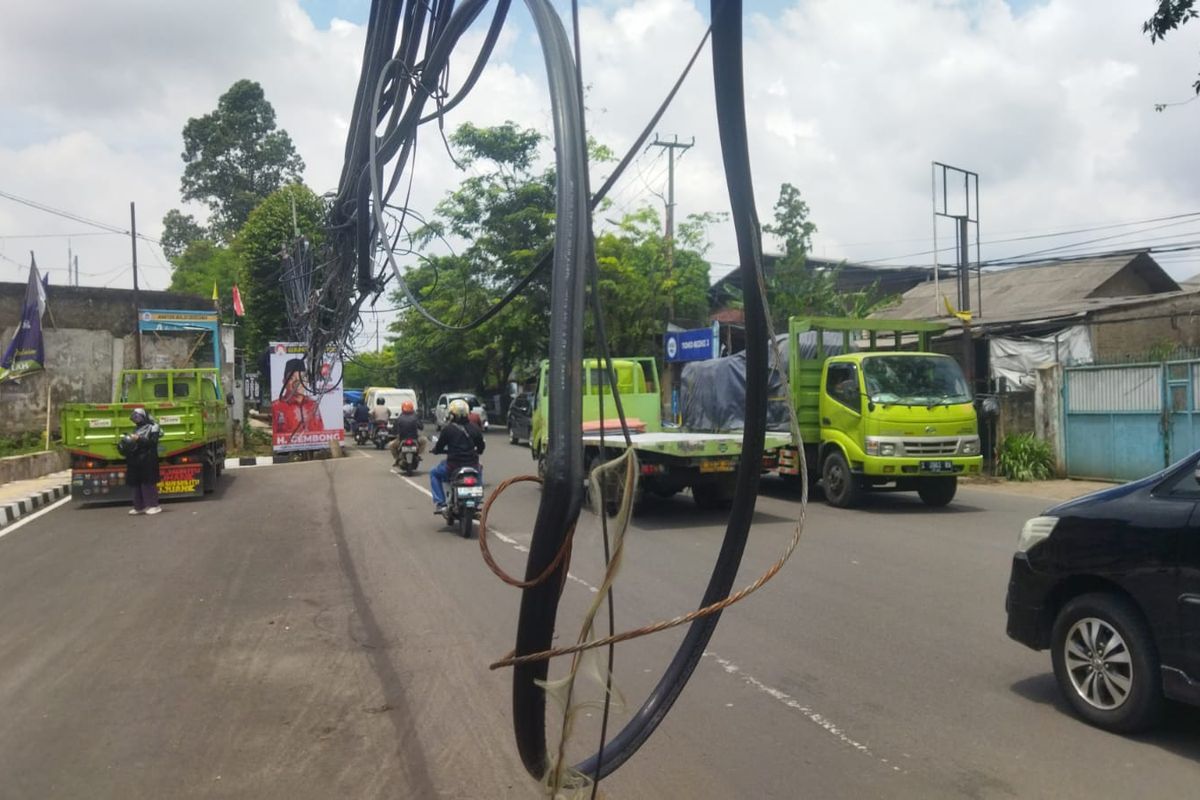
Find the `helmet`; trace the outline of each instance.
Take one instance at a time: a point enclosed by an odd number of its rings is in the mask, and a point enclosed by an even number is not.
[[[468,417],[470,410],[466,401],[460,398],[456,398],[449,403],[448,409],[450,416],[465,421]]]
[[[149,416],[145,409],[141,407],[137,407],[132,410],[130,414],[130,420],[137,424],[147,421]]]
[[[376,401],[376,405],[385,405],[386,401],[384,397],[378,397]]]
[[[406,400],[401,403],[401,412],[405,414],[410,414],[415,412],[414,404],[410,401]]]

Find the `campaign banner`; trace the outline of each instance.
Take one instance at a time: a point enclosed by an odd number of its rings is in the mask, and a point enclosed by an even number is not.
[[[0,381],[14,379],[42,370],[45,362],[43,333],[41,319],[46,303],[45,287],[39,277],[36,263],[31,263],[26,294],[22,308],[20,321],[12,339],[0,360]]]
[[[271,342],[270,347],[270,377],[273,450],[277,453],[327,449],[331,441],[343,441],[345,437],[341,378],[342,368],[340,356],[336,351],[326,352],[315,374],[310,374],[307,361],[309,353],[306,344],[290,342]]]

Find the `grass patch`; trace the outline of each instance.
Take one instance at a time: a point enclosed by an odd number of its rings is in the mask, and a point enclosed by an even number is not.
[[[231,455],[235,457],[246,457],[269,456],[273,454],[272,437],[270,429],[257,427],[247,427],[243,429],[244,434],[242,447],[233,451]]]
[[[1037,438],[1032,433],[1008,435],[1001,446],[997,462],[998,473],[1014,481],[1024,481],[1047,480],[1053,476],[1054,456],[1048,443]]]
[[[8,436],[0,436],[0,457],[18,456],[46,450],[43,431],[28,431]],[[54,441],[50,444],[53,448]]]

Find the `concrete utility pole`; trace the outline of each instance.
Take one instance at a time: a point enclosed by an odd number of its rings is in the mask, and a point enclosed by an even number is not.
[[[679,138],[676,134],[670,142],[660,140],[656,133],[656,138],[650,145],[668,149],[668,198],[666,208],[666,228],[665,235],[667,246],[667,269],[668,281],[673,277],[673,241],[675,226],[674,222],[675,202],[675,150],[684,151],[694,146],[695,141],[693,136],[690,142],[684,143],[679,142]],[[674,321],[674,302],[673,293],[668,293],[668,311],[669,321]]]
[[[666,256],[667,278],[668,282],[673,282],[674,247],[673,242],[675,227],[674,221],[675,213],[675,150],[684,151],[695,145],[694,136],[688,143],[681,143],[677,134],[670,142],[660,140],[656,134],[655,140],[650,145],[668,149],[668,196],[666,208],[666,228],[665,235],[667,250]],[[675,422],[679,422],[679,407],[678,386],[681,373],[677,364],[665,365],[663,372],[664,382],[663,391],[665,398],[670,398],[670,416]],[[667,292],[668,322],[673,324],[675,317],[674,288]]]
[[[131,200],[130,205],[131,228],[130,233],[131,238],[134,304],[134,326],[136,366],[139,370],[143,368],[142,346],[139,315],[140,309],[140,298],[138,278],[136,221],[135,204]]]

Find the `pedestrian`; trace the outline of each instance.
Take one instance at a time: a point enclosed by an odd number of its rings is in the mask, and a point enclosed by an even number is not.
[[[136,429],[121,438],[118,448],[126,460],[126,484],[132,489],[133,507],[130,511],[131,515],[160,513],[162,509],[159,503],[157,487],[159,475],[158,442],[161,436],[161,429],[144,408],[136,407],[129,416]]]

